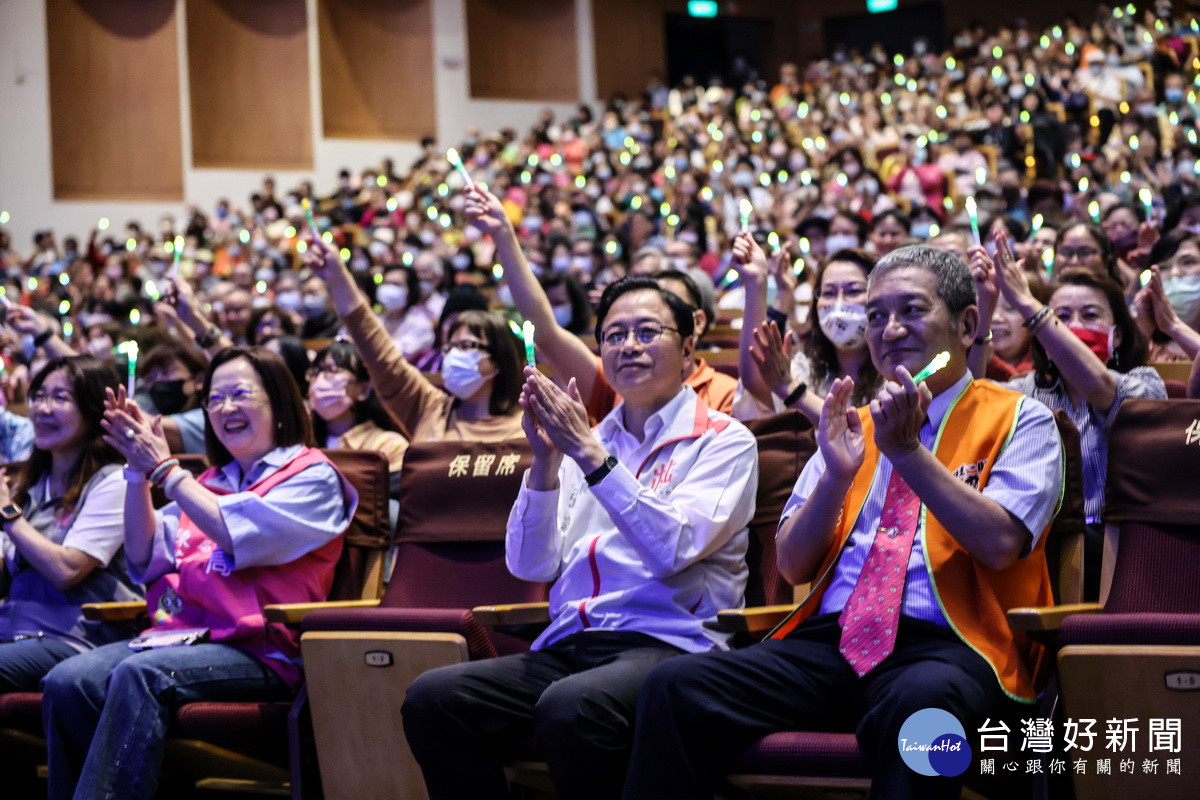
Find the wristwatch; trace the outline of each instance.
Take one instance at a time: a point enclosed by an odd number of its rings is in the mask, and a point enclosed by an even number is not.
[[[13,522],[24,515],[24,511],[22,507],[14,502],[8,504],[0,508],[0,520],[2,520],[2,524],[6,525]]]
[[[617,465],[618,461],[615,457],[610,455],[604,461],[601,466],[585,476],[585,481],[589,487],[593,487],[602,481]]]
[[[214,346],[221,335],[221,331],[216,325],[210,325],[203,334],[196,338],[196,342],[199,347],[206,350]]]

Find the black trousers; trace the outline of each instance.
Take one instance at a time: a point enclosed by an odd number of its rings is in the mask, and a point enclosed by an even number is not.
[[[895,651],[868,675],[860,679],[837,650],[841,634],[835,613],[807,620],[783,640],[768,640],[743,650],[696,655],[672,660],[654,669],[646,679],[639,700],[634,748],[624,793],[626,800],[678,798],[709,800],[731,760],[751,744],[769,733],[791,730],[855,731],[861,747],[873,763],[872,798],[959,798],[962,779],[921,776],[904,765],[896,743],[900,728],[910,714],[927,707],[945,708],[962,722],[969,738],[1003,695],[989,664],[944,627],[901,616]]]
[[[402,710],[405,733],[422,771],[432,800],[509,797],[502,767],[505,760],[531,755],[521,749],[532,741],[537,756],[547,760],[559,799],[620,797],[632,739],[637,698],[643,680],[652,668],[682,651],[649,636],[633,632],[589,631],[571,635],[539,651],[443,667],[422,674],[409,689]]]

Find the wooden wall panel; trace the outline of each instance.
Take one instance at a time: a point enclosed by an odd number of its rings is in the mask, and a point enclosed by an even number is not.
[[[319,0],[318,24],[324,136],[334,138],[412,139],[436,134],[431,0]]]
[[[312,169],[313,155],[306,10],[304,0],[187,0],[187,30],[193,159],[195,167],[265,169]]]
[[[46,0],[52,177],[55,200],[113,199],[118,200],[178,201],[183,198],[183,182],[177,33],[174,0],[145,0],[136,4],[99,0]]]
[[[579,84],[575,13],[575,3],[568,0],[466,0],[467,35],[470,93],[473,98],[566,102],[579,100]]]
[[[622,92],[631,97],[637,97],[644,91],[651,76],[657,72],[665,80],[667,70],[664,19],[667,4],[650,0],[593,0],[592,7],[598,98],[608,99],[616,92]]]

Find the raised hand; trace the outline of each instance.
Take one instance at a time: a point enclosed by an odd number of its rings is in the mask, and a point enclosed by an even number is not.
[[[131,469],[147,473],[164,460],[170,457],[170,449],[162,430],[161,416],[155,416],[151,421],[126,394],[125,387],[121,386],[115,393],[110,389],[106,389],[105,410],[101,425],[105,433],[103,440],[124,456]]]
[[[977,291],[981,320],[986,320],[990,324],[1000,293],[995,264],[984,247],[973,246],[968,249],[968,263]],[[1001,235],[995,233],[992,240],[997,241],[997,259],[1001,260],[1012,255],[998,245]]]
[[[494,236],[510,224],[502,204],[497,196],[477,186],[467,186],[463,191],[464,205],[463,210],[470,224],[485,234]]]
[[[778,328],[773,322],[765,321],[754,332],[754,343],[750,347],[750,354],[758,369],[764,383],[773,393],[782,398],[787,397],[791,390],[791,351],[792,335],[790,331],[786,340],[782,337]]]
[[[7,309],[4,320],[13,330],[19,333],[36,337],[48,330],[48,325],[43,316],[30,307],[19,305],[10,305]]]
[[[858,411],[851,406],[850,401],[854,387],[853,378],[845,377],[835,379],[825,399],[816,433],[817,442],[828,472],[840,481],[849,483],[862,465],[865,454],[864,436]]]
[[[753,238],[749,232],[741,232],[734,240],[732,251],[732,265],[747,282],[757,283],[766,279],[768,271],[766,254]]]

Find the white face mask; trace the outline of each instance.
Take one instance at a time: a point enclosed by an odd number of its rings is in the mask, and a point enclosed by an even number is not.
[[[573,310],[570,304],[558,305],[553,306],[553,315],[558,325],[565,328],[570,324],[573,318]]]
[[[404,308],[407,303],[408,291],[405,287],[390,283],[381,283],[376,290],[376,299],[383,308],[388,311],[396,311]]]
[[[826,239],[826,252],[831,255],[843,249],[851,249],[858,248],[860,244],[858,238],[851,234],[830,234]]]
[[[867,318],[865,305],[860,303],[850,304],[838,302],[818,310],[818,318],[820,329],[838,349],[852,349],[860,347],[865,341],[865,333]]]
[[[480,350],[464,350],[453,348],[444,356],[441,367],[441,373],[444,388],[460,400],[465,400],[473,396],[491,376],[483,376],[480,371],[480,365],[486,354]]]
[[[1190,275],[1173,277],[1163,280],[1163,288],[1168,300],[1182,321],[1190,326],[1194,327],[1200,323],[1200,275]]]

